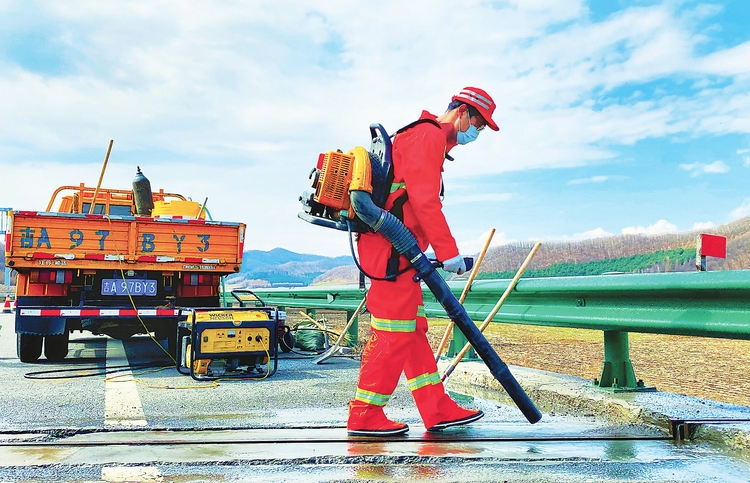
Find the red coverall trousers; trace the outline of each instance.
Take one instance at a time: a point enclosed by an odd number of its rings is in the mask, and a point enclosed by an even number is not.
[[[366,305],[371,315],[371,336],[362,354],[360,374],[355,398],[350,404],[348,429],[381,429],[380,425],[392,423],[385,418],[383,410],[396,387],[403,371],[425,427],[429,429],[439,423],[461,419],[476,412],[460,408],[446,393],[436,366],[435,357],[426,335],[428,327],[425,316],[420,283],[413,281],[416,271],[412,268],[392,281],[372,280]],[[390,257],[392,245],[380,234],[361,234],[358,246],[362,267],[366,272],[380,277],[384,276],[386,261]],[[400,268],[408,267],[408,261],[400,256]]]

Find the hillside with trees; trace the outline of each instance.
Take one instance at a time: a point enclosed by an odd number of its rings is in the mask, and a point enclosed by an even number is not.
[[[615,272],[634,273],[651,273],[695,270],[697,237],[701,232],[727,237],[727,259],[708,258],[708,270],[727,270],[750,269],[750,216],[739,220],[707,230],[650,236],[642,235],[623,235],[578,241],[566,241],[544,242],[525,274],[525,278],[536,277],[593,275]],[[530,241],[513,243],[492,248],[488,250],[477,278],[512,278],[535,243]],[[313,284],[352,284],[358,281],[358,274],[355,266],[346,266],[325,273],[314,279]]]
[[[688,271],[695,270],[695,253],[697,237],[702,231],[691,231],[682,233],[651,236],[641,235],[623,235],[579,241],[545,242],[528,268],[532,269],[542,269],[561,264],[581,265],[597,261],[608,261],[600,264],[600,273],[619,271],[645,273],[671,271]],[[708,265],[709,270],[726,270],[750,268],[750,216],[703,232],[727,237],[727,259],[709,258]],[[482,271],[500,273],[517,271],[532,247],[534,242],[522,242],[491,248],[488,252],[483,263]],[[640,255],[651,255],[641,259],[641,266],[632,265],[623,270],[621,265],[624,259]]]
[[[580,263],[570,262],[556,263],[544,268],[528,268],[524,275],[528,278],[570,276],[599,275],[609,273],[641,273],[683,271],[694,271],[696,256],[694,250],[679,248],[672,250],[659,250],[653,253],[635,255],[602,260],[596,260]],[[477,275],[477,279],[502,278],[512,278],[515,274],[515,269],[501,272],[483,272]]]

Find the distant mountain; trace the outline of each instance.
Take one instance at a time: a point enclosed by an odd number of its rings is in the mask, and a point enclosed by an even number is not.
[[[276,266],[291,262],[298,263],[317,262],[329,265],[333,267],[350,260],[349,256],[331,257],[327,257],[318,255],[297,253],[281,248],[275,248],[269,251],[253,250],[243,252],[243,264],[241,272],[251,272],[269,266]]]
[[[328,271],[348,264],[354,266],[350,256],[328,257],[309,254],[300,254],[281,248],[276,248],[269,251],[251,250],[243,253],[243,261],[240,272],[229,276],[226,281],[227,285],[233,288],[246,288],[276,286],[308,285],[319,276]]]
[[[327,271],[314,279],[310,285],[336,285],[343,284],[341,285],[359,283],[359,270],[352,264],[337,267]]]

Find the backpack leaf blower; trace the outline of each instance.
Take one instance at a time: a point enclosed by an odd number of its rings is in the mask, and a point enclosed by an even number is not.
[[[398,218],[384,209],[392,178],[391,141],[382,125],[373,123],[370,127],[372,143],[369,151],[359,145],[347,153],[330,151],[320,155],[317,166],[310,173],[314,193],[305,192],[300,198],[305,210],[299,213],[299,218],[316,225],[359,233],[370,231],[380,233],[388,239],[399,253],[408,259],[417,272],[417,277],[425,282],[445,310],[448,316],[459,328],[489,369],[530,423],[534,424],[540,420],[542,415],[525,392],[450,290],[447,284],[418,245],[416,238]]]

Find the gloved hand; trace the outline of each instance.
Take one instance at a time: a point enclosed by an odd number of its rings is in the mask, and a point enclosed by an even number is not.
[[[446,271],[458,274],[459,275],[463,274],[466,270],[465,260],[463,256],[460,254],[443,262],[443,269]]]

